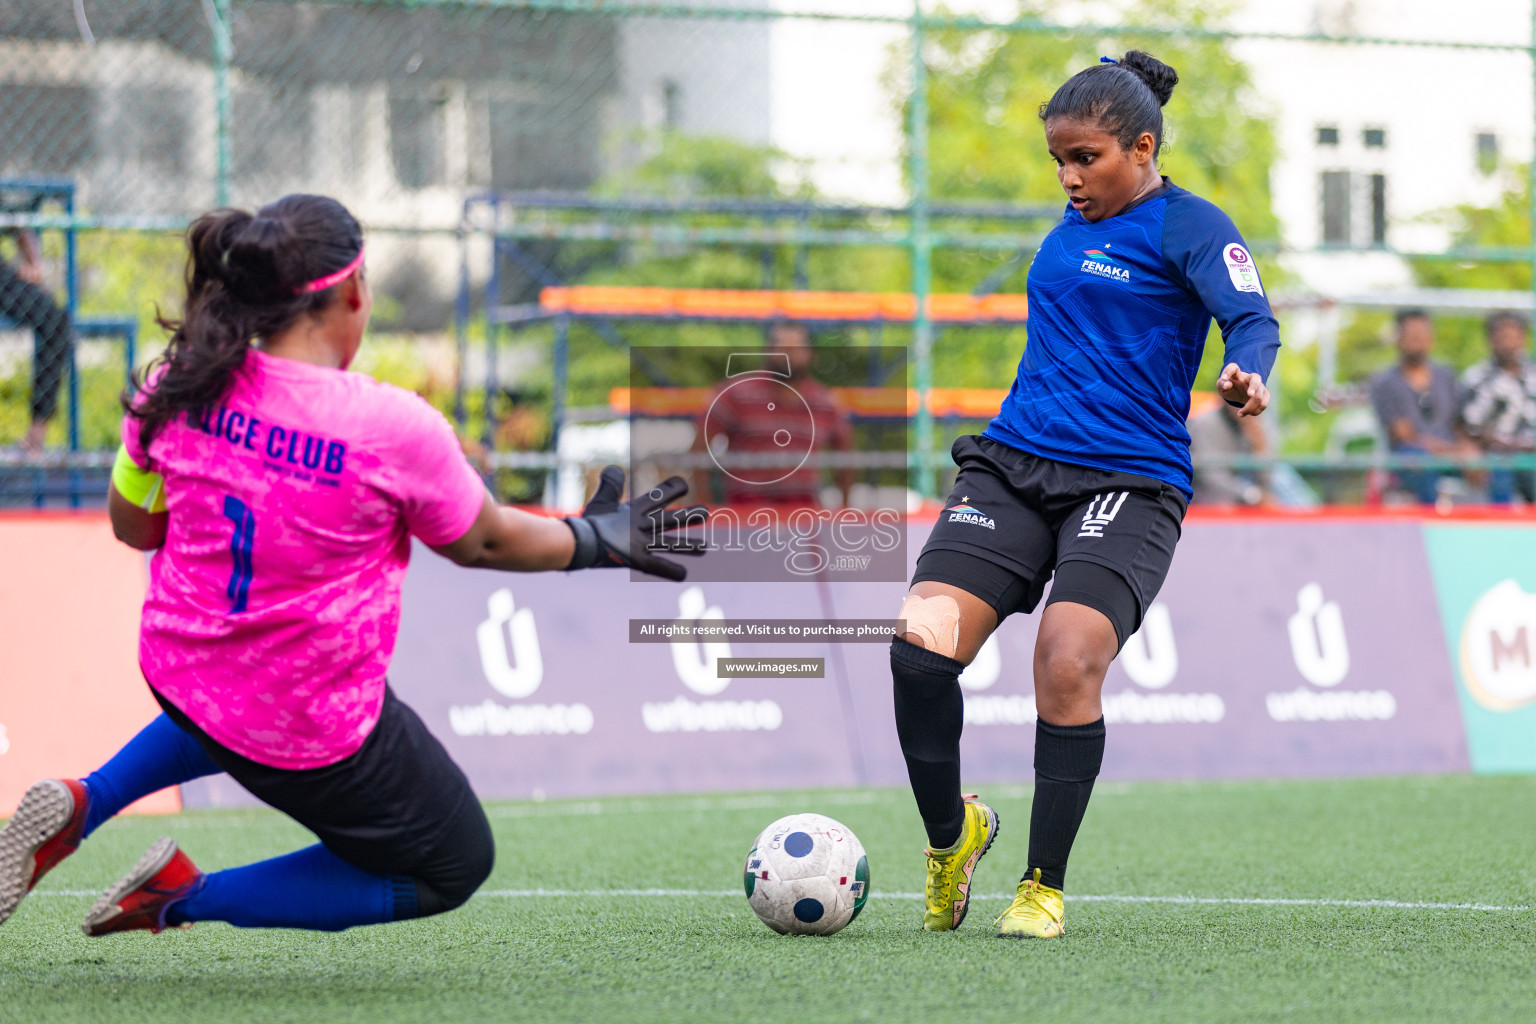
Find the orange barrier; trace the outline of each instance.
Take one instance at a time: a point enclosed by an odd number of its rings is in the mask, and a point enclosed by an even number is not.
[[[545,288],[540,295],[540,307],[547,312],[594,316],[635,317],[724,318],[769,321],[779,319],[858,323],[876,322],[912,322],[916,312],[916,297],[907,293],[888,293],[689,289],[630,286],[573,286]],[[935,294],[928,297],[928,312],[932,322],[948,324],[975,323],[1023,324],[1027,319],[1027,298],[1021,294],[997,294],[982,296],[963,294]]]
[[[0,722],[0,815],[10,815],[28,786],[43,776],[79,777],[96,768],[160,712],[137,667],[139,614],[145,589],[144,557],[115,541],[104,513],[0,515]],[[174,787],[141,800],[130,811],[172,813],[180,810],[180,792]]]
[[[609,391],[609,403],[616,415],[627,415],[632,412],[650,416],[697,416],[707,407],[712,388],[639,388],[616,387]],[[829,390],[855,416],[915,416],[918,406],[917,390],[873,387],[836,387]],[[996,414],[1008,390],[985,388],[937,388],[930,391],[929,408],[933,415],[988,419]]]
[[[609,404],[616,415],[638,414],[652,416],[697,416],[707,405],[712,388],[639,388],[616,387],[609,391]],[[997,413],[1008,391],[1000,388],[933,388],[929,394],[929,412],[936,417],[956,417],[972,419],[989,419]],[[862,416],[913,416],[919,408],[916,389],[905,389],[905,402],[899,389],[871,387],[839,387],[830,389],[852,414]],[[1197,392],[1191,394],[1191,418],[1215,407],[1218,401],[1215,392]]]

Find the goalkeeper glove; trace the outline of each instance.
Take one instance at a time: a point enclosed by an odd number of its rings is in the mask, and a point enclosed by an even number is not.
[[[682,581],[687,577],[684,566],[651,553],[657,551],[690,556],[702,555],[705,542],[667,532],[705,523],[707,511],[701,506],[670,510],[665,506],[687,494],[688,486],[680,477],[670,477],[643,496],[621,503],[626,474],[618,465],[603,468],[599,486],[580,516],[564,519],[575,535],[576,546],[568,570],[596,567],[628,567],[669,580]]]

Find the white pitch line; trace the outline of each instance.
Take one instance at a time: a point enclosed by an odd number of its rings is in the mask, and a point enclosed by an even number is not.
[[[1493,912],[1528,912],[1536,909],[1529,905],[1502,905],[1478,903],[1439,903],[1402,901],[1381,899],[1265,898],[1072,894],[1068,902],[1094,902],[1128,904],[1338,907],[1372,909],[1443,910]],[[510,889],[484,890],[474,894],[478,898],[630,898],[634,897],[705,898],[745,898],[741,889],[714,890],[645,888],[641,889]],[[99,896],[98,890],[47,889],[34,891],[31,896],[88,897]],[[925,898],[921,892],[877,892],[871,894],[873,898],[915,901]],[[978,894],[972,898],[979,901],[1002,901],[1013,899],[1013,894]]]
[[[1478,903],[1439,903],[1370,899],[1228,898],[1181,896],[1166,897],[1114,895],[1072,895],[1068,900],[1121,903],[1197,904],[1257,905],[1264,906],[1305,906],[1332,907],[1515,912],[1530,911],[1536,908],[1528,905],[1498,905]],[[982,899],[1012,898],[982,895]]]
[[[1075,894],[1068,896],[1068,901],[1136,904],[1298,906],[1505,912],[1522,912],[1536,909],[1527,905],[1500,905],[1477,903],[1437,903],[1401,901],[1380,899],[1364,900],[1305,898],[1232,898],[1180,896],[1149,896]],[[577,897],[630,897],[653,896],[680,897],[743,897],[742,890],[659,889],[597,889],[575,890],[553,889],[507,889],[481,891],[477,896],[492,898]],[[870,894],[875,899],[923,900],[925,894],[912,892],[876,892]],[[1013,900],[1013,893],[1001,894],[977,894],[973,900]]]

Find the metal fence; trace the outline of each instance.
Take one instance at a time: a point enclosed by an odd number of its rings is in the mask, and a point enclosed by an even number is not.
[[[372,232],[369,269],[381,298],[364,368],[423,391],[500,457],[509,491],[534,498],[540,466],[566,458],[553,443],[564,421],[602,416],[610,389],[625,383],[624,345],[752,341],[750,326],[580,324],[569,332],[568,373],[557,381],[554,329],[506,330],[493,311],[536,302],[542,287],[573,283],[910,292],[919,297],[915,319],[886,329],[883,342],[909,345],[913,388],[1005,386],[1025,337],[1017,327],[947,332],[927,314],[931,292],[1022,292],[1024,267],[1060,205],[1034,112],[1058,82],[1103,54],[1144,46],[1178,66],[1185,80],[1169,107],[1168,170],[1230,211],[1296,313],[1276,387],[1282,394],[1278,447],[1318,459],[1336,412],[1315,400],[1340,370],[1330,345],[1377,330],[1371,313],[1341,324],[1326,313],[1351,294],[1319,294],[1317,282],[1379,264],[1401,284],[1516,289],[1531,287],[1530,171],[1533,73],[1527,13],[1451,23],[1406,3],[1389,34],[1351,20],[1351,4],[1323,4],[1301,21],[1241,3],[1219,12],[1186,0],[1125,0],[1109,23],[1063,24],[1049,0],[1023,0],[1002,19],[869,4],[784,12],[760,0],[695,5],[529,0],[0,0],[0,225],[40,233],[46,290],[74,322],[75,344],[48,354],[13,308],[0,343],[0,446],[22,439],[36,415],[35,356],[65,360],[44,457],[20,447],[0,455],[0,503],[88,500],[114,441],[125,369],[152,356],[163,338],[154,313],[177,308],[184,224],[215,204],[256,205],[291,191],[327,192],[344,200]],[[914,487],[934,494],[947,430],[919,400],[911,434]],[[1408,152],[1449,152],[1434,132],[1461,133],[1437,172],[1412,176]]]

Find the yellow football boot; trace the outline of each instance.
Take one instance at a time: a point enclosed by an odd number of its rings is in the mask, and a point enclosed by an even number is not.
[[[1054,938],[1064,935],[1064,896],[1062,891],[1040,884],[1041,870],[1036,867],[1032,877],[1020,882],[1014,901],[994,922],[998,927],[998,936],[1021,938]]]
[[[923,928],[928,931],[948,931],[959,927],[967,913],[973,872],[980,859],[988,850],[999,830],[999,818],[995,811],[979,801],[975,795],[966,795],[961,835],[953,846],[945,850],[925,850],[927,857],[926,903]]]

